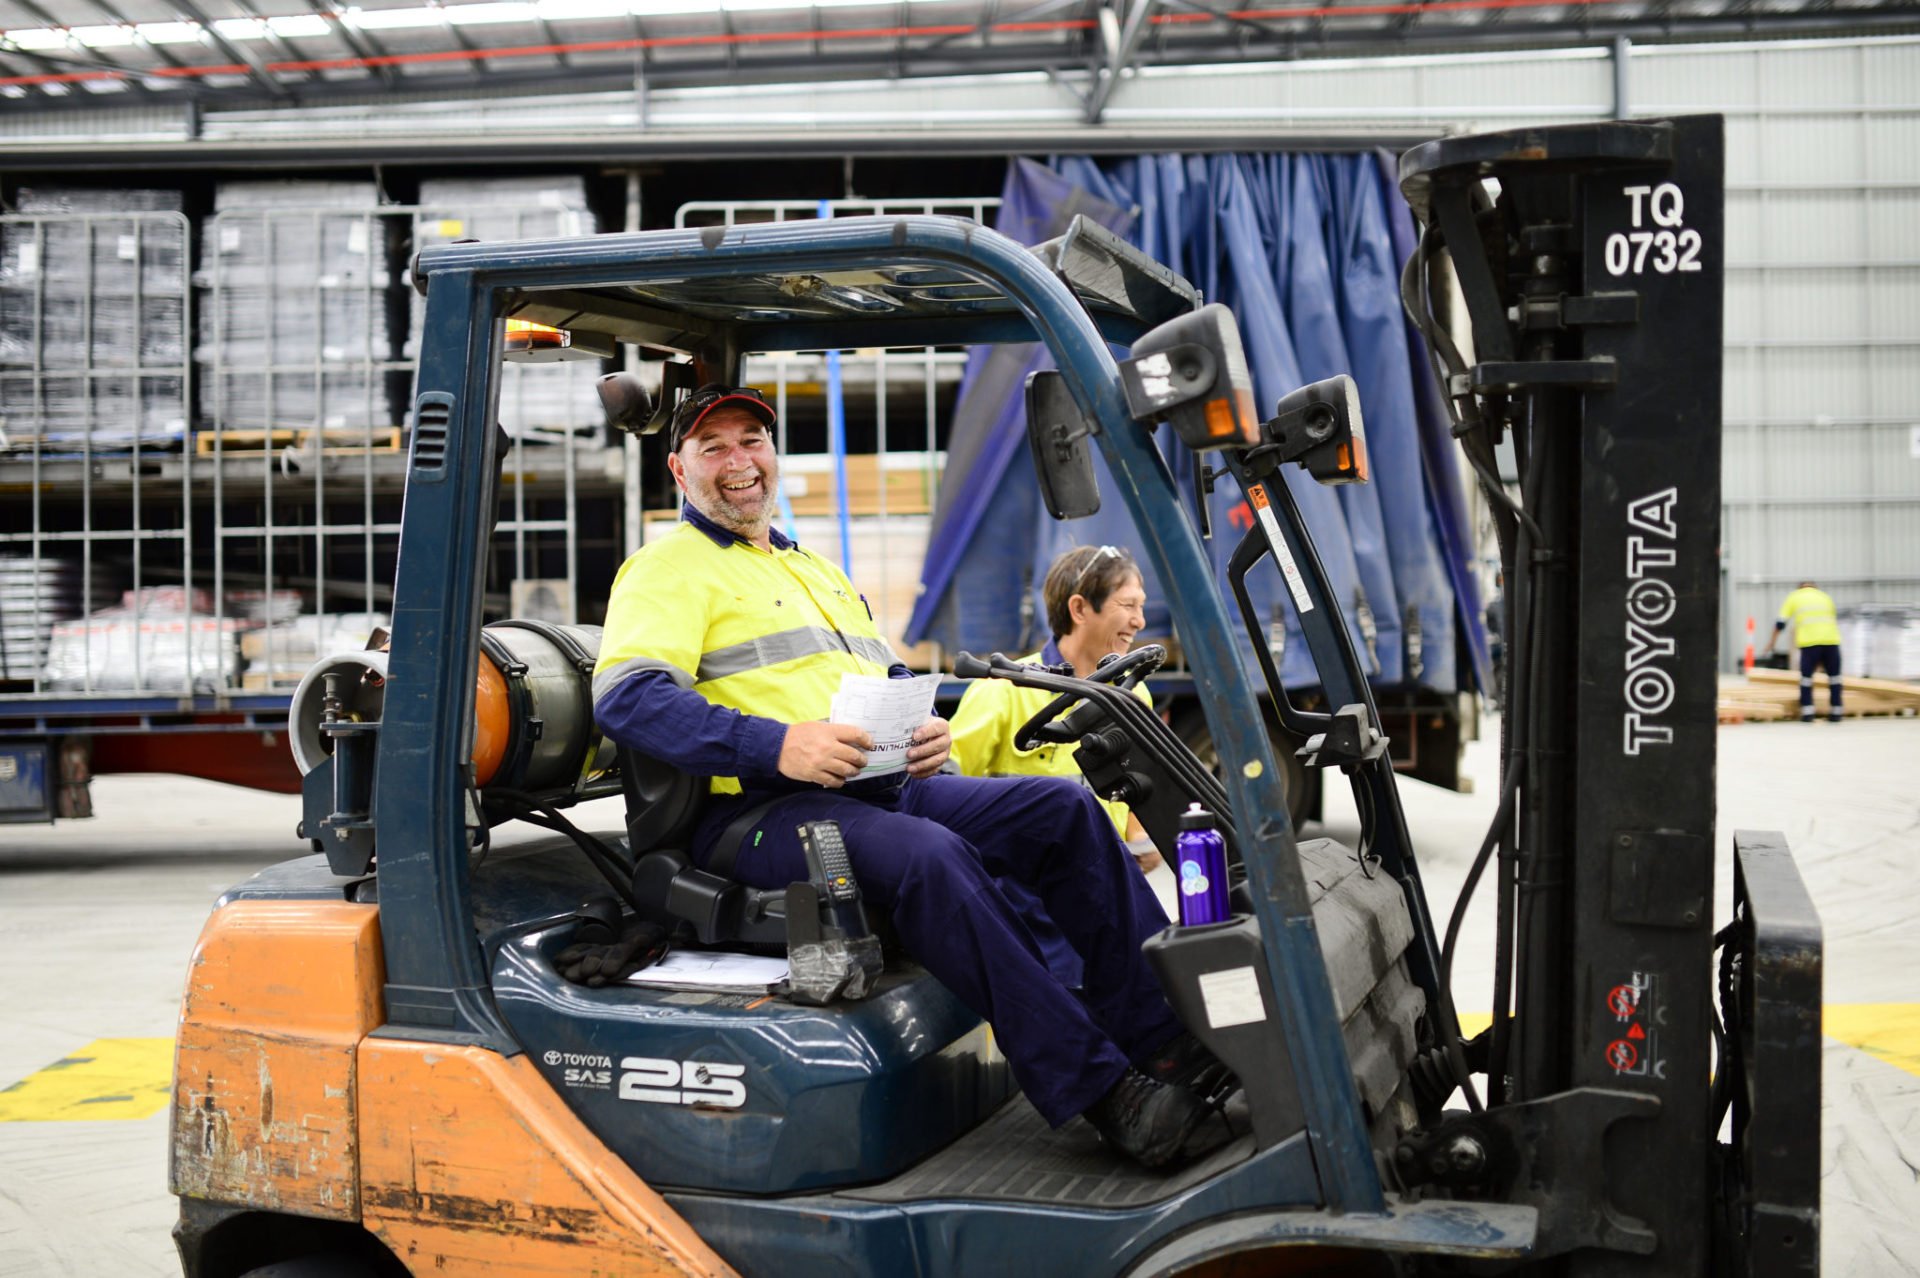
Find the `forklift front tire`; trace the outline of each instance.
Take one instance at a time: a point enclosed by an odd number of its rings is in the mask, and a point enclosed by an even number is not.
[[[341,1255],[313,1255],[278,1261],[246,1271],[240,1278],[379,1278],[378,1271],[357,1258]]]

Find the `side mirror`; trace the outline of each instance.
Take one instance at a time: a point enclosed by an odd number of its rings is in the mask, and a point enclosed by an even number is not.
[[[1319,484],[1328,485],[1368,482],[1368,464],[1364,426],[1356,383],[1350,376],[1342,374],[1296,389],[1279,402],[1275,416],[1261,426],[1266,441],[1278,449],[1281,461],[1301,464]]]
[[[636,374],[629,371],[617,371],[598,378],[596,386],[608,426],[639,435],[643,433],[653,413],[653,399]]]
[[[1097,513],[1100,507],[1097,479],[1088,442],[1095,429],[1076,405],[1061,373],[1053,370],[1031,373],[1025,384],[1026,427],[1030,452],[1046,509],[1055,520],[1079,518]]]
[[[1131,357],[1120,364],[1122,386],[1132,417],[1141,423],[1169,420],[1184,445],[1196,451],[1251,447],[1260,441],[1260,424],[1254,408],[1252,379],[1235,319],[1228,307],[1214,302],[1155,327],[1132,346]]]

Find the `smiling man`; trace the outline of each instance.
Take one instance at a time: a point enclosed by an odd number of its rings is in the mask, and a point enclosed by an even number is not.
[[[1167,921],[1092,793],[1062,778],[978,779],[940,773],[951,748],[947,724],[934,719],[916,731],[906,773],[854,781],[872,744],[857,728],[824,721],[845,674],[909,676],[844,573],[772,528],[779,473],[772,408],[752,389],[708,385],[686,397],[670,418],[669,467],[685,498],[684,522],[630,557],[615,580],[594,683],[596,718],[614,740],[710,780],[711,798],[691,840],[690,855],[703,866],[723,831],[740,842],[732,876],[757,887],[776,888],[808,877],[797,827],[821,819],[838,821],[863,895],[889,911],[902,943],[931,973],[988,1022],[1029,1100],[1055,1126],[1083,1113],[1116,1149],[1149,1166],[1171,1161],[1207,1111],[1195,1092],[1218,1064],[1175,1020],[1139,947]],[[1002,875],[1030,888],[1085,964],[1085,987],[1077,996],[1054,978],[1021,915],[994,881]]]

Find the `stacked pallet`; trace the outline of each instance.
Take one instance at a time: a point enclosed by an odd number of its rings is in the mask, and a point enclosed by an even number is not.
[[[1755,668],[1746,681],[1722,681],[1717,704],[1719,723],[1798,720],[1799,676],[1793,672]],[[1920,714],[1920,684],[1843,676],[1844,714],[1848,717]],[[1827,680],[1824,674],[1815,675],[1814,704],[1817,715],[1825,716],[1828,705]]]
[[[407,377],[397,366],[406,314],[404,288],[394,268],[405,218],[378,205],[378,191],[370,181],[222,181],[215,189],[215,215],[202,225],[201,269],[195,280],[204,288],[195,358],[209,369],[201,404],[204,429],[256,431],[289,428],[343,429],[395,424]]]
[[[937,492],[943,455],[930,456],[922,452],[891,452],[884,455],[850,453],[846,459],[847,492],[844,503],[851,515],[924,515],[931,512],[933,498]],[[782,481],[795,516],[834,515],[843,503],[838,495],[832,455],[826,454],[788,454],[781,459]]]
[[[21,681],[39,678],[46,659],[52,626],[82,612],[83,584],[79,563],[65,559],[0,553],[0,681]]]
[[[186,229],[179,192],[42,187],[19,192],[19,216],[0,226],[0,448],[33,446],[64,451],[116,450],[175,443],[185,430]]]
[[[43,684],[54,691],[217,692],[230,685],[240,666],[235,636],[261,623],[235,615],[216,616],[211,594],[181,587],[152,587],[124,593],[120,606],[94,609],[81,618],[53,624]]]
[[[384,614],[361,612],[282,616],[263,628],[241,634],[238,647],[245,664],[240,686],[251,691],[295,687],[318,659],[331,654],[364,650],[374,629],[388,624]]]
[[[412,230],[415,249],[467,238],[490,242],[571,237],[594,234],[598,226],[587,202],[584,180],[576,174],[521,177],[423,178]],[[595,384],[603,368],[598,360],[568,360],[549,363],[508,363],[502,369],[497,409],[499,425],[512,437],[530,442],[548,442],[577,433],[596,435],[604,420]],[[425,299],[410,289],[411,327],[405,352],[416,355]]]
[[[1920,604],[1884,603],[1866,603],[1841,608],[1838,615],[1844,670],[1877,678],[1895,680],[1920,680]]]

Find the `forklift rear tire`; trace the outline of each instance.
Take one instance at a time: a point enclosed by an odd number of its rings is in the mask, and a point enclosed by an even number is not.
[[[1280,725],[1277,718],[1263,708],[1263,718],[1278,768],[1292,826],[1297,834],[1304,821],[1317,814],[1311,811],[1311,788],[1305,767],[1294,753],[1301,743],[1296,741]],[[1190,704],[1173,716],[1173,731],[1215,777],[1221,777],[1218,755],[1203,710],[1196,704]]]

